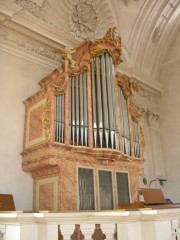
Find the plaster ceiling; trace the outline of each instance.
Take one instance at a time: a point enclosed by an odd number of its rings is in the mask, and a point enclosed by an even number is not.
[[[161,90],[161,85],[158,81],[159,68],[161,64],[167,60],[167,51],[169,53],[172,44],[176,42],[179,37],[180,7],[180,0],[87,0],[0,0],[1,7],[0,12],[0,39],[4,41],[9,42],[17,47],[21,47],[36,54],[40,54],[58,63],[62,60],[51,51],[58,47],[69,46],[73,47],[84,39],[93,39],[103,37],[109,27],[116,26],[122,39],[122,57],[123,61],[118,70],[141,81],[158,90]],[[173,50],[177,58],[180,57],[177,51]]]

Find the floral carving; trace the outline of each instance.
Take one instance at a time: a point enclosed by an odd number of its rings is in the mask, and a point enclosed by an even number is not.
[[[93,6],[92,3],[81,2],[77,2],[79,3],[75,4],[72,10],[71,17],[70,22],[71,20],[71,25],[72,31],[76,33],[77,36],[86,37],[87,37],[92,34],[96,30],[97,24],[97,15]]]

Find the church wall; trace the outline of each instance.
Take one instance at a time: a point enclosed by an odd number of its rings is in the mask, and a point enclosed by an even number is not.
[[[13,194],[15,205],[17,210],[31,210],[32,208],[33,183],[31,174],[22,171],[22,158],[21,153],[23,149],[24,112],[24,106],[23,101],[38,89],[38,81],[46,75],[50,70],[43,67],[43,65],[36,65],[31,61],[20,58],[20,54],[15,56],[14,55],[0,51],[0,58],[1,62],[0,67],[1,78],[0,79],[0,110],[1,108],[0,117],[0,134],[1,132],[0,144],[0,193],[9,194]]]
[[[159,102],[161,97],[161,93],[141,83],[138,91],[134,95],[135,101],[141,112],[143,116],[141,121],[141,125],[143,130],[145,142],[145,147],[144,158],[145,162],[144,167],[144,176],[140,177],[139,186],[142,187],[149,187],[150,181],[158,177],[165,178],[164,165],[162,157],[161,131],[160,126],[161,118],[159,110]],[[165,193],[165,185],[161,186],[158,181],[152,183],[151,188],[162,188],[163,193]],[[146,186],[142,181],[144,177],[148,180]]]
[[[180,162],[179,158],[180,154],[180,113],[179,109],[180,103],[180,96],[179,92],[180,88],[180,84],[179,80],[180,70],[179,71],[180,60],[165,66],[162,70],[160,78],[164,85],[164,90],[162,96],[160,105],[161,113],[161,135],[163,154],[163,160],[165,165],[167,182],[166,181],[166,186],[167,196],[172,199],[173,202],[180,202],[180,195],[179,188],[180,176],[179,172],[180,166]]]

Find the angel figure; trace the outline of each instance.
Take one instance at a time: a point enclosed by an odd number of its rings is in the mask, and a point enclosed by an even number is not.
[[[57,53],[63,58],[69,62],[70,66],[71,67],[73,68],[77,66],[77,64],[75,60],[73,60],[72,55],[72,54],[76,52],[76,50],[73,50],[73,49],[69,47],[65,47],[64,50],[58,49],[54,51]]]

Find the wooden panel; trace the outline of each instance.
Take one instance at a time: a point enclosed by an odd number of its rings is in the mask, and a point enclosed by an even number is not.
[[[13,197],[11,194],[0,194],[0,211],[15,211],[15,207]]]
[[[161,189],[156,189],[142,188],[141,191],[144,198],[144,202],[147,204],[161,204],[166,203],[164,196]]]

